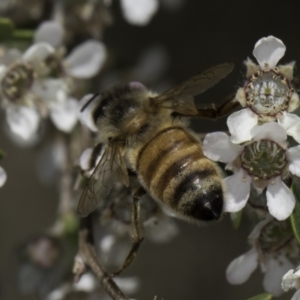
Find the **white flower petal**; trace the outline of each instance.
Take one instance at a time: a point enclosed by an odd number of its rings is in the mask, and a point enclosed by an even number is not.
[[[257,223],[257,224],[253,229],[249,236],[248,235],[248,240],[250,243],[254,241],[255,242],[259,237],[261,233],[261,231],[267,224],[273,220],[273,217],[269,214],[267,214],[266,218],[263,220]]]
[[[120,289],[126,293],[131,294],[133,294],[137,292],[140,284],[140,281],[138,277],[116,277],[118,278],[114,278],[114,280]]]
[[[288,105],[287,112],[292,112],[298,108],[299,107],[299,103],[300,101],[299,96],[298,94],[294,92],[291,97]]]
[[[2,187],[5,183],[7,179],[7,175],[4,169],[0,166],[0,187]]]
[[[273,36],[268,36],[270,37],[263,38],[258,41],[255,45],[255,47],[253,51],[253,54],[257,60],[262,69],[266,68],[265,67],[265,64],[267,64],[269,68],[274,68],[277,64],[278,62],[284,55],[286,48],[282,41],[278,39]]]
[[[4,65],[0,65],[0,94],[1,92],[1,81],[3,77],[4,77],[7,70],[7,67]],[[0,100],[1,98],[1,93],[0,95]]]
[[[103,253],[108,253],[112,248],[116,242],[116,236],[112,234],[108,234],[102,238],[100,242],[100,248]],[[86,149],[81,156],[83,156],[85,151],[89,149],[87,149]],[[92,148],[88,148],[90,149]]]
[[[23,55],[23,59],[32,63],[36,65],[45,60],[50,54],[54,53],[55,49],[50,45],[47,43],[41,42],[43,43],[38,43],[34,44],[29,48],[27,50]]]
[[[291,173],[299,177],[300,177],[300,146],[296,146],[296,147],[289,148],[286,152],[289,160],[289,169]]]
[[[6,116],[8,124],[12,132],[16,134],[25,140],[28,140],[35,134],[37,130],[39,125],[40,117],[36,110],[26,107],[22,107],[14,108],[10,107],[8,107],[6,111]]]
[[[148,24],[154,14],[157,12],[159,3],[158,4],[158,0],[138,0],[140,1],[132,0],[121,0],[121,4],[123,15],[127,22],[131,24],[136,25],[143,26]]]
[[[300,117],[294,114],[289,113],[285,113],[280,117],[278,119],[278,123],[286,130],[287,134],[291,136],[299,143],[300,143]]]
[[[291,299],[292,300],[300,300],[300,289],[298,289]]]
[[[63,27],[58,23],[53,21],[43,21],[45,22],[41,23],[35,32],[34,41],[35,43],[44,42],[48,43],[49,44],[54,47],[55,47],[59,46],[62,42],[64,33]]]
[[[285,256],[281,255],[277,259],[273,259],[273,258],[268,259],[266,267],[266,271],[263,282],[264,289],[272,294],[277,297],[283,294],[283,290],[281,288],[281,284],[283,275],[294,266],[292,264]]]
[[[80,101],[78,105],[78,117],[81,123],[86,126],[92,131],[96,132],[98,129],[94,121],[93,116],[93,111],[96,106],[100,101],[101,97],[99,95],[95,98],[89,103],[88,103],[93,96],[92,94],[86,94]]]
[[[157,243],[167,243],[171,241],[176,235],[178,235],[179,230],[177,225],[172,218],[169,217],[163,214],[158,217],[155,217],[147,221],[146,225],[147,227],[147,235],[150,240]]]
[[[282,283],[281,285],[283,290],[286,292],[291,289],[298,289],[300,286],[300,282],[299,269],[298,272],[294,272],[293,268],[284,275],[282,279]]]
[[[253,127],[250,133],[255,141],[263,140],[264,139],[271,140],[277,143],[282,143],[287,139],[287,135],[286,132],[282,126],[275,122],[268,122],[270,123],[265,123],[261,125],[257,125]]]
[[[80,157],[79,164],[80,162],[80,166],[82,170],[89,170],[90,168],[90,161],[93,150],[93,148],[88,148],[84,150]]]
[[[75,125],[77,121],[77,114],[78,102],[76,99],[72,98],[68,98],[64,103],[58,104],[52,107],[51,109],[50,116],[53,122],[58,129],[62,131],[67,133],[71,132]]]
[[[62,286],[53,290],[49,293],[45,299],[46,300],[60,300],[64,299],[68,292],[69,292],[69,288],[65,285]]]
[[[251,129],[258,123],[258,119],[257,115],[253,113],[250,109],[246,108],[239,111],[235,112],[228,117],[227,122],[228,127],[230,132],[232,136],[231,141],[238,144],[247,141],[251,140],[252,137],[250,133]]]
[[[94,40],[90,40],[85,42],[74,48],[65,61],[66,66],[66,70],[68,73],[70,75],[77,78],[89,78],[96,75],[102,67],[105,61],[107,53],[106,52],[106,48],[104,44],[99,41]]]
[[[246,174],[241,168],[240,170],[233,175],[228,177],[224,179],[225,189],[225,200],[224,211],[231,212],[237,212],[241,210],[245,206],[247,201],[249,197],[251,181],[251,177]]]
[[[53,105],[57,105],[59,103],[65,103],[67,100],[68,88],[65,82],[61,80],[57,79],[47,79],[42,81],[35,81],[35,82],[32,88],[32,91],[38,95],[41,99],[43,101],[49,106]]]
[[[93,275],[89,274],[91,273],[87,273],[82,275],[78,283],[74,283],[73,286],[75,290],[80,291],[90,292],[94,291],[97,286],[97,284],[96,280]]]
[[[295,199],[293,194],[289,188],[284,184],[279,176],[274,178],[272,183],[269,183],[266,194],[267,200],[267,204],[270,214],[278,220],[284,220],[290,216],[294,208],[295,204]]]
[[[206,135],[203,141],[203,149],[204,155],[211,159],[212,160],[216,161],[220,161],[226,163],[232,162],[243,150],[244,147],[232,143],[230,137],[226,134],[222,132],[215,132]]]
[[[21,59],[22,55],[22,52],[18,49],[13,48],[11,49],[3,50],[6,52],[0,58],[0,64],[3,64],[7,66],[11,65],[11,64],[16,62],[16,61]]]
[[[258,255],[257,251],[253,248],[252,247],[249,251],[233,260],[229,265],[226,270],[226,275],[227,281],[231,284],[241,284],[247,281],[258,265]]]

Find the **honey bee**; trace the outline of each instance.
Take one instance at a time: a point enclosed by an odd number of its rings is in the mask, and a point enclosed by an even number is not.
[[[232,71],[234,64],[224,63],[211,68],[160,94],[153,93],[140,83],[135,82],[116,86],[92,97],[81,109],[82,114],[89,108],[94,124],[98,129],[95,152],[92,156],[94,163],[97,156],[101,157],[82,194],[78,206],[78,212],[80,216],[85,217],[97,207],[97,197],[102,202],[109,192],[115,181],[119,181],[126,186],[129,186],[128,170],[135,172],[141,187],[136,189],[133,193],[133,207],[132,216],[133,229],[137,236],[134,240],[135,248],[141,242],[138,200],[141,195],[146,192],[163,207],[179,218],[195,223],[201,223],[220,219],[223,211],[224,192],[220,169],[216,164],[204,156],[200,139],[188,126],[187,117],[191,116],[213,118],[227,114],[236,104],[224,105],[219,109],[213,107],[197,109],[194,100],[194,96],[198,95],[214,85]],[[136,255],[131,253],[126,264]]]

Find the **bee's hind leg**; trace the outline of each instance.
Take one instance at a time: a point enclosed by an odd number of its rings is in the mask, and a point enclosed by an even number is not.
[[[124,262],[123,266],[119,270],[115,272],[110,275],[111,277],[119,275],[119,274],[124,270],[132,263],[136,256],[141,244],[144,239],[144,231],[143,224],[141,219],[140,210],[140,205],[139,201],[140,197],[144,195],[145,194],[145,190],[141,187],[133,193],[132,197],[133,201],[132,206],[132,212],[131,221],[132,231],[131,235],[132,239],[132,245],[130,250]]]

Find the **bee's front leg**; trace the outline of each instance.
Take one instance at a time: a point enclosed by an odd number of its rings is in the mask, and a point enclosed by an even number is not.
[[[132,245],[130,250],[124,262],[122,267],[118,271],[111,274],[110,276],[112,277],[118,275],[132,263],[136,256],[140,246],[144,238],[144,231],[143,224],[141,220],[139,199],[145,194],[145,190],[141,187],[133,193],[132,214],[131,220],[132,232]]]

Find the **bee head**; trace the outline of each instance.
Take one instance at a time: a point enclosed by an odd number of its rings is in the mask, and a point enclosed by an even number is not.
[[[148,95],[148,91],[142,83],[132,82],[131,83],[115,86],[96,95],[83,103],[81,110],[81,116],[84,117],[87,115],[91,117],[85,119],[90,120],[85,122],[94,132],[98,131],[103,138],[99,141],[104,143],[107,138],[115,138],[122,135],[133,135],[139,132],[144,128],[148,121],[148,115],[145,103]]]

